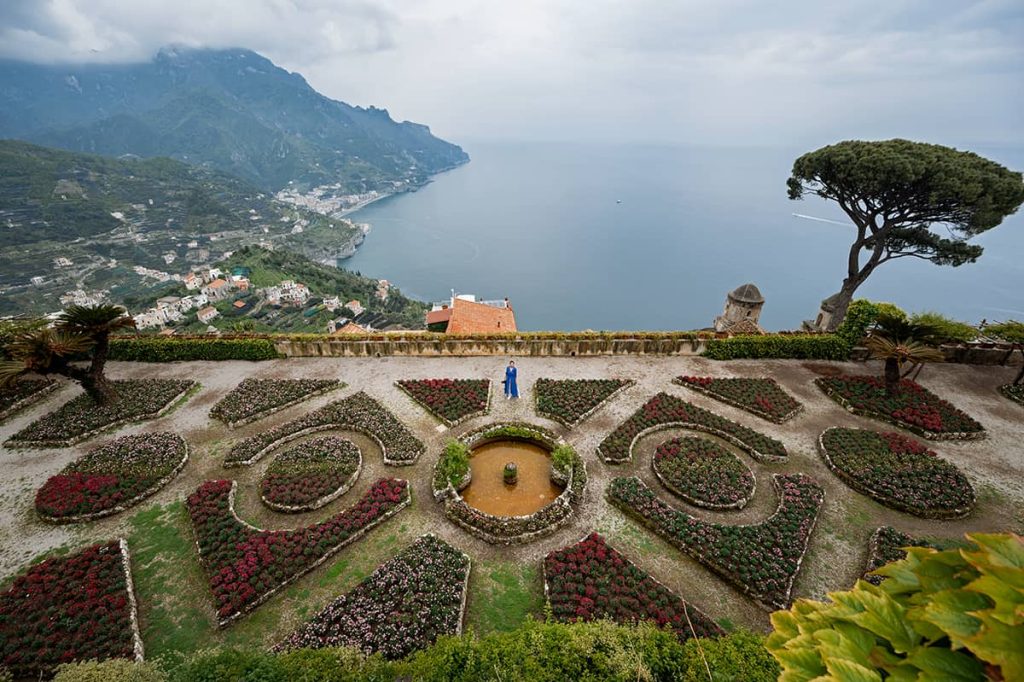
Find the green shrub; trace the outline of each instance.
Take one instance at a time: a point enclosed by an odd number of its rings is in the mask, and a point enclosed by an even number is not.
[[[437,481],[441,489],[448,483],[457,488],[468,472],[470,467],[469,460],[469,452],[467,446],[457,440],[449,440],[446,445],[437,469]]]
[[[1024,343],[1024,322],[1012,320],[1005,322],[986,325],[983,330],[986,335],[995,338],[1000,339],[1014,343]]]
[[[801,359],[844,360],[848,358],[850,346],[835,334],[793,334],[789,335],[740,335],[729,338],[708,340],[703,356],[717,360],[725,360],[749,358],[754,359]]]
[[[979,331],[975,326],[949,318],[937,312],[928,311],[920,313],[914,313],[908,321],[912,324],[927,325],[935,329],[937,339],[943,341],[970,342],[977,338]]]
[[[876,302],[873,304],[877,307],[877,316],[885,316],[898,319],[902,321],[908,321],[908,317],[905,311],[904,311],[895,304],[888,302]]]
[[[857,299],[852,301],[842,322],[836,329],[835,334],[839,337],[851,348],[860,344],[866,335],[869,327],[873,324],[879,313],[878,305],[866,299]]]
[[[112,659],[102,662],[91,661],[69,664],[58,666],[54,682],[166,682],[168,676],[153,664],[148,662],[138,663],[125,659]]]
[[[573,448],[567,444],[563,444],[556,447],[551,454],[552,462],[555,468],[563,472],[567,472],[577,457]]]
[[[206,360],[212,361],[229,360],[246,360],[255,361],[273,359],[279,357],[275,349],[273,341],[268,338],[209,338],[197,337],[175,338],[153,337],[115,337],[110,340],[110,360],[145,362],[164,362]]]
[[[779,665],[764,646],[765,637],[746,631],[739,631],[726,637],[716,639],[688,640],[684,645],[684,652],[687,674],[683,679],[687,682],[708,682],[707,671],[704,665],[705,658],[712,673],[712,682],[728,682],[741,680],[745,682],[776,682],[781,671]]]

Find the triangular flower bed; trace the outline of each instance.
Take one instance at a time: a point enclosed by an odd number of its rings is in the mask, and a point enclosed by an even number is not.
[[[775,380],[770,378],[724,378],[685,376],[674,378],[674,383],[705,394],[715,399],[776,423],[782,423],[797,415],[803,409],[799,402],[779,386]]]
[[[80,394],[52,412],[33,422],[10,438],[4,445],[10,447],[54,447],[69,446],[87,439],[101,432],[129,423],[161,417],[198,386],[197,382],[185,380],[157,379],[111,380],[110,385],[117,393],[117,399],[109,404],[99,407],[88,394]]]
[[[334,601],[277,647],[277,651],[292,649],[346,646],[358,648],[366,654],[379,653],[389,659],[401,658],[415,650],[429,646],[441,635],[461,634],[470,566],[469,557],[432,535],[425,535],[401,553],[381,566],[352,590]]]
[[[267,453],[290,441],[310,433],[328,430],[350,430],[362,433],[376,440],[383,450],[385,463],[393,465],[412,465],[425,449],[424,444],[387,409],[365,393],[359,392],[346,398],[335,401],[302,417],[242,441],[234,446],[225,459],[225,466],[249,465],[254,463]]]
[[[891,396],[886,393],[884,380],[878,377],[865,375],[845,376],[821,377],[815,380],[817,386],[839,404],[852,413],[888,422],[931,440],[969,440],[985,438],[985,428],[970,416],[910,379],[901,379],[897,393]]]
[[[850,487],[886,506],[923,518],[958,518],[968,515],[974,507],[975,495],[971,484],[960,470],[914,439],[895,432],[878,433],[872,430],[831,427],[819,436],[819,446],[823,459],[831,470]]]
[[[658,627],[669,626],[682,641],[692,637],[711,637],[723,634],[722,629],[700,610],[686,602],[608,545],[600,535],[594,532],[576,544],[549,553],[544,560],[545,595],[557,620],[571,622],[607,618],[619,623],[634,623],[638,621],[654,621]]]
[[[801,474],[773,476],[773,482],[780,498],[778,510],[762,523],[750,525],[727,525],[706,522],[679,511],[664,502],[638,478],[614,478],[608,489],[608,497],[611,503],[643,523],[661,537],[715,572],[768,610],[787,608],[790,604],[792,586],[799,569],[824,496],[823,490],[810,478]]]
[[[49,559],[34,566],[14,580],[9,589],[0,594],[0,665],[18,678],[35,679],[51,674],[58,664],[95,659],[125,658],[143,660],[143,646],[139,636],[137,613],[129,566],[128,549],[124,539],[90,547],[73,555]]]
[[[268,379],[246,378],[210,409],[210,416],[223,422],[231,428],[255,421],[324,393],[344,387],[343,383],[337,380],[317,379]]]
[[[411,499],[407,481],[399,479],[379,479],[355,505],[318,524],[292,530],[269,531],[258,529],[240,520],[235,513],[233,503],[236,483],[228,480],[207,481],[188,498],[186,506],[190,515],[202,563],[207,572],[215,600],[219,624],[223,626],[259,605],[280,589],[314,568],[343,547],[409,504]]]
[[[534,385],[537,414],[557,421],[570,428],[574,427],[590,416],[612,399],[621,391],[634,384],[633,380],[615,379],[579,379],[557,380],[541,378]]]
[[[59,383],[50,379],[35,380],[31,379],[21,379],[8,386],[0,388],[0,422],[20,411],[41,400],[60,387]]]
[[[658,393],[607,437],[598,447],[598,453],[605,461],[614,463],[631,461],[634,444],[644,435],[660,430],[678,428],[702,431],[718,436],[742,449],[759,461],[768,462],[784,461],[789,457],[785,446],[780,442],[756,431],[666,393]]]
[[[903,548],[912,546],[942,549],[939,543],[932,542],[921,538],[916,538],[889,526],[881,526],[873,533],[869,541],[868,558],[863,579],[878,586],[884,580],[883,576],[870,574],[875,570],[889,563],[904,559],[907,554]]]
[[[453,379],[441,378],[435,379],[402,380],[396,382],[396,386],[435,417],[452,427],[471,418],[485,414],[489,411],[490,401],[490,381],[485,379]]]
[[[94,450],[63,468],[60,473],[52,477],[36,492],[35,506],[38,514],[45,520],[62,523],[78,522],[99,518],[123,511],[158,491],[178,474],[188,461],[188,446],[180,436],[170,433],[148,433],[121,437]]]

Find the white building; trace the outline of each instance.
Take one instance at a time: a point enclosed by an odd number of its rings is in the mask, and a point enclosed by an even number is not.
[[[35,276],[30,279],[32,285],[38,287],[43,286],[44,282],[44,278],[40,276]]]
[[[365,309],[358,300],[353,299],[353,300],[348,301],[345,305],[348,309],[352,311],[354,315],[358,316],[363,313]]]
[[[335,296],[330,297],[324,297],[323,302],[325,307],[328,311],[333,312],[338,309],[341,305],[339,297]]]
[[[73,262],[69,259],[65,257],[58,257],[54,259],[54,267],[59,268],[69,267],[73,265]]]
[[[134,314],[133,319],[137,328],[140,329],[162,326],[166,323],[166,318],[161,311],[151,309],[143,313]]]
[[[187,290],[192,291],[201,287],[203,283],[201,279],[193,272],[189,272],[182,280]]]
[[[197,313],[197,317],[200,323],[208,323],[219,315],[218,311],[211,306],[209,306],[199,310]]]

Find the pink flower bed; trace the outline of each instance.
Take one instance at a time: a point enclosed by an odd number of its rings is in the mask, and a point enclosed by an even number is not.
[[[488,380],[439,378],[441,379],[404,380],[396,382],[398,387],[432,414],[450,426],[454,425],[471,417],[487,413],[490,383]]]
[[[704,393],[716,399],[777,423],[781,423],[795,416],[801,409],[800,403],[782,389],[773,378],[724,378],[685,376],[676,377],[675,383]]]

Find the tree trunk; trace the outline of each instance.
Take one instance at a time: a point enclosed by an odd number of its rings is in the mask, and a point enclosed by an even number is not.
[[[1024,382],[1024,362],[1022,362],[1022,366],[1020,371],[1014,380],[1012,385],[1018,385]],[[1020,348],[1022,356],[1022,361],[1024,361],[1024,344]]]
[[[859,281],[848,278],[844,280],[843,285],[839,292],[828,299],[833,306],[833,312],[831,318],[823,331],[834,332],[844,319],[854,294],[860,283]]]
[[[895,358],[886,358],[885,363],[884,373],[886,393],[891,396],[896,394],[898,390],[900,379],[900,368],[899,361]]]
[[[107,405],[117,400],[117,394],[106,378],[102,373],[96,374],[89,372],[79,380],[81,385],[85,391],[94,401],[99,406]]]

